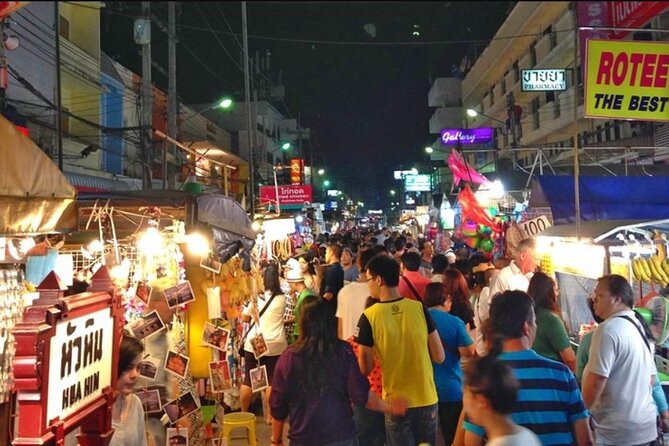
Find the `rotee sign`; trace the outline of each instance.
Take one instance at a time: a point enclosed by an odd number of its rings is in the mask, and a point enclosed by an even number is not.
[[[658,42],[591,40],[587,44],[587,55],[585,97],[585,117],[641,120],[654,121],[669,121],[669,44]]]

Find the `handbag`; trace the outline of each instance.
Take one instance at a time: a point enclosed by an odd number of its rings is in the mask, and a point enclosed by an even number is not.
[[[255,320],[250,324],[249,328],[241,339],[240,344],[238,351],[239,356],[243,358],[244,352],[244,344],[247,337],[251,330],[255,324]],[[268,301],[263,307],[260,312],[258,316],[258,322],[267,309],[271,304],[276,295],[272,295]]]

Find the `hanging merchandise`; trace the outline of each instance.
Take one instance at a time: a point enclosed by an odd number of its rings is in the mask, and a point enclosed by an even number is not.
[[[478,224],[490,227],[494,232],[498,233],[502,231],[500,225],[494,222],[490,216],[486,212],[478,203],[469,185],[465,184],[458,195],[458,200],[461,210],[461,221],[465,221],[469,220]]]
[[[453,149],[448,159],[447,163],[454,177],[454,185],[458,186],[461,181],[468,182],[473,184],[490,185],[493,183],[484,176],[468,165],[466,161],[456,149]]]

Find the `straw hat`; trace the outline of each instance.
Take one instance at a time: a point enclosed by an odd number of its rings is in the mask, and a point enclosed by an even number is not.
[[[287,282],[300,282],[304,281],[304,277],[301,268],[297,269],[292,269],[292,268],[287,270],[285,277]]]

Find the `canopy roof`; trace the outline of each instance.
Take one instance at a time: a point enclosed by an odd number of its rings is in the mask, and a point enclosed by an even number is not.
[[[627,242],[616,237],[620,233],[630,232],[644,236],[652,237],[652,230],[658,230],[665,233],[669,233],[669,219],[657,220],[650,220],[607,220],[582,222],[580,226],[580,233],[581,239],[590,242],[614,245],[623,244]],[[537,235],[543,237],[558,237],[570,239],[576,239],[577,235],[576,224],[572,223],[550,227]]]
[[[3,169],[0,179],[0,235],[15,235],[73,231],[77,229],[76,191],[48,156],[32,141],[17,130],[12,123],[0,115],[0,157]]]

